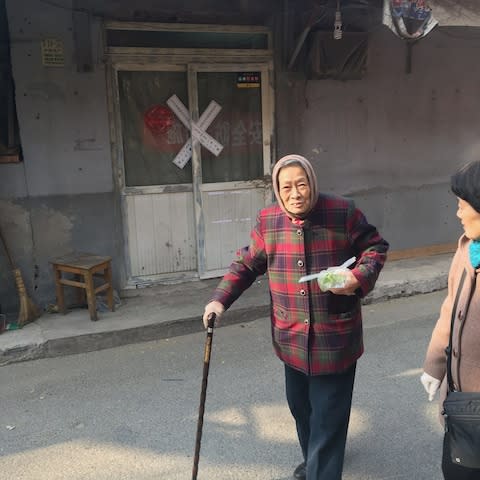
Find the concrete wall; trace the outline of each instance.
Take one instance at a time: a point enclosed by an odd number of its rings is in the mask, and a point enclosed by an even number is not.
[[[32,0],[8,0],[7,7],[10,31],[12,65],[16,91],[16,102],[24,161],[18,164],[0,165],[2,184],[0,192],[0,223],[13,258],[22,271],[27,288],[35,300],[41,304],[55,302],[54,282],[49,260],[73,250],[89,251],[114,257],[115,284],[118,289],[122,267],[121,242],[121,221],[113,184],[106,92],[105,71],[103,64],[100,21],[93,18],[92,32],[94,67],[92,73],[78,73],[74,62],[72,13],[67,9],[58,8]],[[0,303],[5,311],[15,310],[17,299],[10,268],[3,253],[0,257]],[[41,55],[41,38],[59,38],[64,42],[65,62],[64,67],[43,67]]]
[[[392,250],[455,242],[461,230],[456,217],[456,200],[449,190],[449,178],[457,166],[470,159],[480,157],[480,139],[478,135],[480,119],[480,99],[479,92],[480,66],[474,59],[480,44],[480,37],[469,29],[437,29],[413,47],[412,74],[405,74],[405,44],[384,27],[372,33],[369,50],[368,70],[364,79],[351,81],[315,80],[306,81],[300,74],[282,72],[277,77],[277,125],[279,154],[295,151],[305,155],[314,162],[322,189],[352,196],[391,243]]]
[[[479,112],[478,84],[480,68],[474,60],[480,42],[470,30],[436,31],[413,48],[413,73],[405,74],[405,44],[384,28],[379,28],[371,35],[368,72],[363,80],[342,82],[326,80],[306,82],[300,73],[287,73],[281,61],[277,61],[276,96],[276,135],[278,156],[292,152],[304,154],[314,162],[322,189],[352,196],[365,211],[370,221],[377,225],[395,250],[456,241],[460,231],[455,215],[455,199],[449,192],[448,178],[458,164],[477,155]],[[119,200],[113,181],[100,18],[93,16],[92,32],[94,67],[92,73],[78,73],[75,64],[71,4],[65,0],[63,9],[33,0],[6,0],[10,26],[13,68],[24,163],[0,166],[0,223],[14,258],[24,275],[27,288],[41,305],[56,301],[49,259],[72,250],[84,250],[114,256],[115,288],[121,288],[124,280],[123,232]],[[41,61],[40,40],[50,36],[62,39],[65,47],[65,66],[44,68]],[[0,303],[5,311],[15,309],[17,296],[6,257],[0,254]],[[275,38],[283,39],[279,20]],[[288,51],[276,54],[276,59],[288,58]]]
[[[232,23],[233,16],[241,23],[261,23],[271,10],[269,2],[242,2],[232,7],[219,0],[215,2],[205,1],[182,5],[174,0],[162,2],[147,0],[133,4],[127,1],[60,0],[52,3],[33,0],[6,0],[11,42],[11,53],[18,117],[24,161],[18,164],[0,165],[0,224],[16,266],[20,267],[28,290],[34,300],[42,306],[56,300],[50,259],[74,250],[87,251],[112,256],[115,287],[119,289],[124,285],[125,269],[122,220],[119,196],[113,181],[106,85],[101,26],[103,18],[142,21],[176,21],[204,23],[215,16],[213,23]],[[73,11],[80,8],[92,12],[93,72],[78,74],[75,58]],[[0,309],[10,312],[17,309],[18,300],[10,267],[4,254],[0,252]],[[51,37],[59,39],[64,43],[65,63],[60,67],[45,67],[42,63],[40,40]]]

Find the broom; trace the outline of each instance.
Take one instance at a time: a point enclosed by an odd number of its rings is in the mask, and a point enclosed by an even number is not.
[[[17,327],[22,327],[26,324],[33,321],[39,317],[40,313],[37,307],[29,297],[26,291],[25,285],[20,271],[14,264],[3,235],[0,228],[0,238],[5,251],[14,276],[20,303],[20,307],[17,322]]]

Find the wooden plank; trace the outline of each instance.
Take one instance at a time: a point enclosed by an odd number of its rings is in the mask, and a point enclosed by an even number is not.
[[[157,251],[156,247],[157,239],[155,238],[154,219],[155,210],[153,202],[155,195],[147,195],[143,196],[138,196],[134,197],[136,225],[137,249],[138,263],[136,272],[132,271],[132,275],[150,275],[158,273],[157,268]]]
[[[100,292],[104,291],[110,288],[110,284],[108,283],[106,283],[102,285],[97,287],[94,291],[95,293],[96,294]]]
[[[139,262],[139,251],[138,253],[139,246],[137,237],[137,233],[136,204],[137,196],[128,196],[124,198],[124,210],[125,226],[127,242],[127,257],[129,261],[129,265],[130,275],[136,276],[141,274],[141,270]]]
[[[21,159],[20,154],[16,153],[18,154],[0,154],[0,164],[19,163],[21,162]]]
[[[206,268],[205,222],[204,217],[204,208],[202,202],[201,186],[203,182],[201,164],[201,146],[199,142],[195,142],[192,146],[192,157],[191,161],[192,167],[193,189],[193,196],[196,234],[197,269],[200,276],[205,272]],[[197,70],[194,65],[188,65],[187,82],[188,90],[189,104],[192,120],[197,122],[199,118],[198,95],[198,87]]]
[[[62,279],[57,280],[61,285],[74,286],[72,287],[86,288],[86,283],[76,281],[62,278]]]
[[[454,253],[457,247],[457,243],[449,243],[445,244],[441,244],[407,249],[401,250],[395,250],[388,253],[388,261],[392,261],[405,259],[437,255],[441,254]]]
[[[132,71],[163,72],[186,72],[186,65],[180,65],[173,63],[169,64],[163,63],[159,64],[158,61],[154,64],[142,62],[138,62],[135,60],[122,58],[118,61],[116,61],[114,66],[116,71],[126,71],[130,72]]]
[[[127,30],[150,31],[167,31],[190,32],[228,33],[270,33],[270,29],[264,26],[252,25],[229,25],[207,24],[160,23],[148,22],[130,22],[108,21],[105,24],[105,30]]]
[[[176,184],[174,185],[155,185],[149,186],[127,187],[125,189],[125,196],[131,195],[163,194],[162,193],[168,194],[173,193],[192,193],[192,184]]]
[[[170,231],[172,244],[174,248],[172,259],[174,263],[172,272],[189,271],[196,270],[197,266],[196,247],[196,237],[194,216],[193,197],[192,193],[185,194],[168,195],[168,210],[170,213],[170,223],[171,227]]]
[[[104,51],[109,55],[130,55],[134,56],[147,55],[152,55],[159,56],[164,55],[181,57],[182,56],[199,56],[203,55],[210,58],[224,58],[233,61],[235,57],[249,58],[262,57],[270,59],[273,57],[273,50],[267,49],[225,49],[203,48],[170,48],[148,47],[110,47],[106,46]]]
[[[184,65],[197,62],[203,62],[213,64],[222,64],[234,62],[241,63],[248,61],[248,56],[244,55],[233,55],[231,50],[210,50],[206,49],[199,53],[198,50],[193,51],[186,49],[182,50],[179,54],[172,54],[171,50],[165,49],[165,52],[152,52],[148,54],[136,54],[128,49],[126,52],[108,51],[107,62],[112,65],[123,65],[134,59],[135,64],[140,67],[141,65],[149,66],[151,70],[157,70],[160,62],[167,64],[180,64]],[[267,54],[261,54],[252,59],[256,62],[271,62],[273,51],[268,51]]]
[[[82,273],[78,270],[88,270],[94,267],[105,264],[111,260],[111,257],[107,256],[99,256],[91,254],[83,253],[76,253],[57,258],[51,261],[51,263],[59,267],[63,271],[67,271],[73,273]]]
[[[271,173],[270,169],[276,157],[274,137],[274,108],[275,104],[274,99],[274,93],[273,80],[274,76],[273,71],[273,64],[270,60],[261,70],[262,74],[261,90],[262,114],[262,128],[263,146],[264,168],[264,175],[270,175]],[[270,198],[272,193],[271,185],[265,185],[265,199]],[[265,203],[270,203],[270,200],[266,200]]]

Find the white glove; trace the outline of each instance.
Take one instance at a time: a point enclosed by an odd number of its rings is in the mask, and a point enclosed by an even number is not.
[[[205,306],[205,309],[203,317],[203,323],[206,329],[208,326],[208,319],[210,315],[210,314],[215,313],[216,315],[216,324],[218,323],[220,316],[224,313],[225,309],[223,305],[220,302],[216,301],[212,301]]]
[[[439,380],[424,372],[421,377],[420,380],[428,394],[428,397],[429,401],[432,401],[436,393],[439,388],[441,383],[440,380]]]

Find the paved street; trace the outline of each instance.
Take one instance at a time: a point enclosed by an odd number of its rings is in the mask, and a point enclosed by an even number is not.
[[[0,368],[0,480],[122,480],[189,480],[191,475],[201,378],[205,333],[193,334],[96,352],[8,365]],[[345,469],[344,480],[441,480],[439,467],[442,432],[437,420],[437,404],[428,402],[419,381],[420,369],[428,339],[445,291],[364,306],[366,353],[359,362]],[[284,399],[282,366],[272,352],[268,319],[228,326],[215,331],[198,478],[211,480],[244,479],[288,480],[300,457],[293,424]]]

